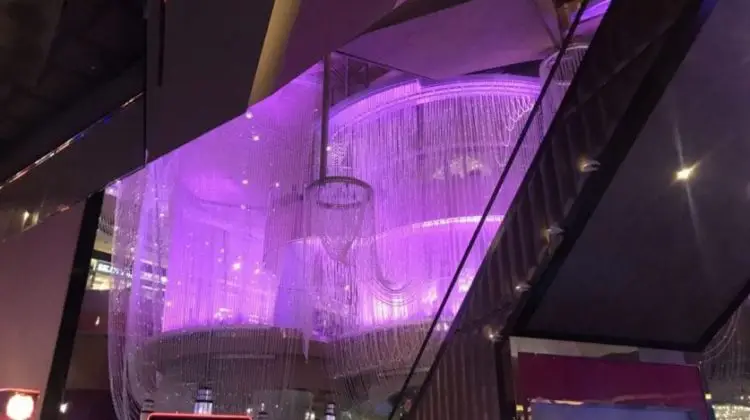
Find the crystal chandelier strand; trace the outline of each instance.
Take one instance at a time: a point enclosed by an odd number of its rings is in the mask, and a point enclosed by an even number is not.
[[[516,138],[516,128],[534,104],[534,89],[523,99],[497,86],[471,94],[440,96],[427,87],[409,89],[418,93],[412,101],[401,100],[377,113],[377,106],[367,105],[368,97],[351,104],[349,108],[360,106],[369,113],[364,117],[340,120],[333,118],[332,129],[336,133],[330,145],[338,154],[329,171],[365,180],[374,188],[372,240],[354,248],[349,263],[354,274],[347,274],[346,286],[358,293],[357,311],[348,311],[354,319],[343,322],[344,330],[339,334],[368,345],[356,345],[348,340],[334,340],[331,371],[334,377],[350,378],[341,390],[341,398],[355,400],[362,391],[361,372],[370,372],[373,378],[367,387],[375,386],[372,382],[385,384],[400,370],[408,369],[425,336],[431,319],[478,220],[472,217],[480,214],[502,168],[507,162],[509,150]],[[458,296],[450,302],[449,308],[458,309],[462,300]],[[491,238],[485,234],[478,242],[478,246],[488,246]],[[460,287],[466,289],[472,276],[468,272]],[[495,214],[489,220],[501,220],[502,214]],[[382,106],[382,100],[376,95],[372,98]],[[352,110],[338,110],[351,116]],[[448,310],[446,321],[452,316]]]
[[[521,124],[538,91],[537,81],[506,76],[474,77],[437,83],[408,80],[344,101],[331,112],[329,145],[319,146],[320,73],[316,67],[314,77],[299,80],[251,110],[122,181],[121,191],[138,192],[132,200],[119,200],[115,226],[119,235],[113,257],[117,270],[122,270],[110,308],[123,314],[110,328],[121,332],[119,340],[110,340],[110,357],[115,358],[112,383],[119,414],[126,416],[128,397],[138,402],[153,398],[158,411],[191,411],[197,388],[210,388],[215,398],[214,412],[238,414],[262,410],[278,416],[296,412],[293,406],[307,399],[293,389],[331,390],[341,411],[366,414],[396,391],[428,331],[429,324],[478,221],[488,193],[507,160]],[[463,298],[459,292],[451,298],[438,328],[446,330]],[[457,288],[466,291],[481,257],[471,258]],[[315,184],[320,169],[319,152],[326,152],[326,181]],[[486,221],[496,228],[501,223],[505,209],[499,206]],[[488,247],[492,235],[480,236],[478,247]]]

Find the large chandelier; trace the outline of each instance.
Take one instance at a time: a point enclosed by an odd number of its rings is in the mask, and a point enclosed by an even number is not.
[[[110,356],[112,392],[120,420],[133,418],[144,401],[153,400],[156,411],[192,411],[197,390],[211,390],[213,412],[230,414],[267,413],[273,419],[301,419],[315,412],[322,416],[326,401],[335,400],[337,409],[355,416],[387,413],[387,401],[400,387],[449,284],[537,96],[538,80],[504,75],[473,77],[430,83],[412,79],[349,98],[331,109],[328,144],[319,145],[321,83],[307,74],[252,109],[118,183],[113,262],[116,278],[110,304]],[[486,223],[497,228],[539,144],[540,126],[531,131]],[[470,260],[441,320],[443,331],[455,315],[481,261],[479,255]],[[479,239],[476,246],[487,248],[496,229],[488,229]],[[325,162],[325,178],[319,162]]]

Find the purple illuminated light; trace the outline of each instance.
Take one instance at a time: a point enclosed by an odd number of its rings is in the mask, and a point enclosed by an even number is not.
[[[155,322],[164,332],[224,325],[269,326],[316,330],[320,339],[329,339],[332,334],[355,335],[369,330],[430,321],[441,301],[538,92],[538,81],[508,76],[476,77],[438,83],[409,81],[347,100],[332,110],[328,173],[358,179],[372,187],[372,201],[358,241],[344,263],[331,261],[316,238],[306,229],[304,191],[317,175],[316,129],[320,87],[307,76],[293,83],[249,111],[151,165],[141,177],[142,204],[137,209],[140,219],[118,213],[118,226],[136,234],[129,247],[116,246],[115,252],[166,267],[168,280],[161,296],[134,287],[132,301],[162,307]],[[493,226],[480,236],[477,245],[487,248],[524,173],[512,170],[486,223]],[[443,317],[453,317],[481,260],[471,258]],[[519,157],[523,163],[531,160],[538,142],[530,141]]]
[[[329,174],[355,178],[365,182],[373,188],[372,215],[361,245],[352,250],[351,263],[354,272],[338,272],[341,277],[335,281],[354,291],[355,297],[347,301],[334,298],[335,304],[322,306],[319,310],[338,312],[345,335],[356,334],[375,328],[425,322],[433,319],[487,203],[538,93],[537,80],[494,76],[465,78],[449,82],[430,83],[414,80],[387,87],[339,105],[332,115]],[[484,250],[490,243],[538,145],[538,133],[533,126],[528,144],[521,151],[519,162],[510,173],[487,220],[489,227],[481,232],[476,245]],[[484,253],[472,253],[458,281],[458,291],[451,296],[442,317],[449,321],[458,310]]]

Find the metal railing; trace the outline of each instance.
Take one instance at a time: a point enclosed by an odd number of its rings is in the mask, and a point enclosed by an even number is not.
[[[497,208],[500,194],[504,189],[515,187],[504,182],[512,176],[522,177],[527,168],[523,159],[517,159],[521,153],[535,153],[540,144],[540,137],[560,103],[570,81],[571,65],[577,67],[583,54],[580,50],[586,48],[575,43],[578,25],[589,1],[584,1],[575,17],[559,52],[550,57],[552,61],[546,72],[541,91],[509,156],[507,165],[503,169],[455,273],[428,332],[399,394],[399,401],[394,407],[389,419],[403,418],[411,409],[414,402],[420,399],[421,387],[427,385],[434,376],[436,367],[445,351],[448,344],[459,331],[474,333],[482,337],[487,351],[472,345],[463,349],[473,354],[470,361],[484,365],[484,370],[492,379],[474,378],[477,386],[491,386],[496,379],[492,349],[489,344],[499,332],[499,328],[486,327],[494,320],[508,314],[517,294],[510,282],[496,286],[502,289],[490,295],[503,297],[500,302],[477,302],[472,297],[475,284],[470,290],[447,334],[443,338],[436,334],[436,330],[448,301],[455,296],[457,279],[473,274],[465,264],[472,256],[481,258],[497,248],[497,239],[488,247],[478,245],[477,239],[481,236],[492,235],[493,224],[484,224],[488,216],[504,209]],[[418,372],[424,366],[431,366],[424,382],[420,383]],[[574,63],[563,63],[571,58],[565,54],[571,48],[578,60]],[[473,419],[472,414],[460,409],[455,415]],[[497,400],[497,394],[493,393],[488,400]],[[537,242],[546,239],[540,234]],[[486,413],[488,407],[480,407]],[[484,310],[489,306],[493,308],[489,311]]]

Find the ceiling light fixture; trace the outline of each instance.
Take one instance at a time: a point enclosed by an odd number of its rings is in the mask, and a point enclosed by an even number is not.
[[[697,165],[693,165],[691,166],[684,167],[677,171],[675,175],[675,179],[678,181],[683,181],[681,182],[687,181],[693,176]]]

